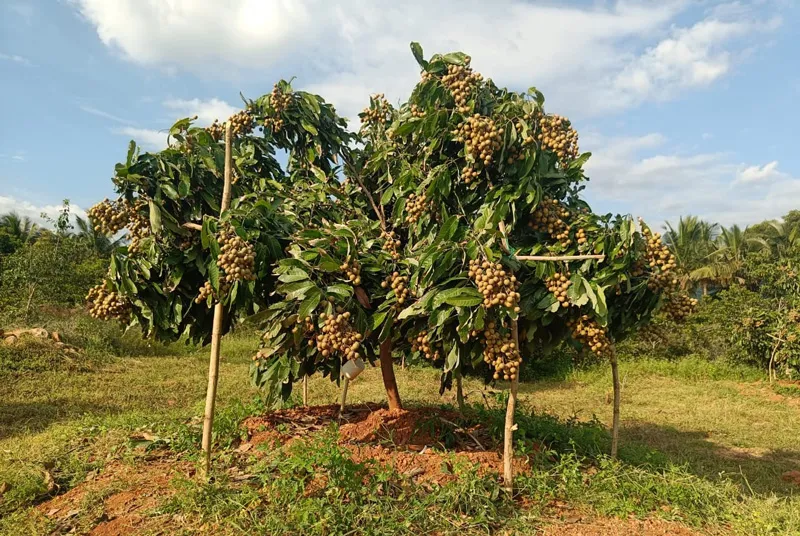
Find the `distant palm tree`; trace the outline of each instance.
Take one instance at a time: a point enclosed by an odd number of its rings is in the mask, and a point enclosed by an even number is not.
[[[773,251],[779,258],[783,258],[790,250],[800,246],[800,227],[790,225],[783,221],[772,220],[767,223],[775,230],[766,239]]]
[[[682,287],[694,287],[700,282],[691,276],[694,271],[705,266],[709,256],[714,249],[713,241],[719,226],[702,220],[694,216],[686,216],[680,218],[675,228],[668,221],[666,225],[667,231],[664,235],[665,242],[676,259],[679,270],[682,274]]]
[[[0,217],[0,226],[8,235],[17,239],[20,243],[24,244],[34,240],[38,237],[40,231],[37,225],[27,216],[22,217],[17,213],[13,211],[1,216]]]
[[[124,236],[113,240],[102,233],[96,231],[90,222],[76,215],[75,219],[77,230],[76,237],[81,240],[94,249],[97,254],[101,256],[108,256],[116,248],[120,246],[124,240]]]
[[[726,287],[730,285],[741,268],[748,253],[761,250],[770,246],[763,238],[748,236],[747,229],[741,229],[737,224],[729,228],[720,227],[720,233],[712,243],[712,250],[705,260],[703,265],[691,271],[689,276],[692,280],[700,284],[705,296],[708,291],[708,285],[712,284],[717,286]]]

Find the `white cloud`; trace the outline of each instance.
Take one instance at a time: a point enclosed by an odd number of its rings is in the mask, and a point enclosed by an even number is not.
[[[216,98],[208,100],[203,100],[196,98],[191,100],[175,99],[168,100],[163,103],[165,107],[178,113],[184,116],[198,116],[197,124],[200,126],[206,126],[210,124],[215,120],[224,121],[238,110],[226,102]]]
[[[746,184],[771,182],[776,179],[785,178],[788,176],[779,171],[777,161],[773,161],[762,166],[756,166],[744,167],[737,172],[736,182]]]
[[[117,122],[124,123],[128,124],[132,122],[112,114],[88,105],[82,105],[78,107],[83,111],[90,114]]]
[[[410,41],[419,40],[429,53],[460,49],[472,54],[474,66],[503,85],[525,87],[535,82],[563,112],[599,113],[634,106],[646,100],[671,98],[681,91],[710,84],[729,72],[743,43],[759,31],[779,24],[778,19],[761,24],[755,9],[715,9],[687,26],[670,26],[689,4],[683,0],[598,2],[581,7],[555,3],[535,3],[519,0],[487,2],[456,0],[395,2],[358,0],[331,2],[324,0],[232,0],[225,2],[138,0],[75,0],[83,16],[94,26],[102,42],[138,64],[183,70],[226,79],[246,71],[250,80],[257,69],[263,78],[298,75],[300,83],[330,99],[344,114],[353,118],[366,103],[368,94],[380,91],[393,100],[407,93],[419,74],[407,48]]]
[[[10,54],[0,53],[0,60],[10,61],[16,63],[24,65],[31,65],[31,62],[26,58],[18,55]]]
[[[162,131],[131,127],[124,127],[112,131],[117,134],[127,136],[133,139],[140,145],[147,150],[152,150],[157,151],[167,147],[168,130]]]
[[[40,226],[50,227],[50,224],[41,216],[42,212],[52,219],[56,219],[60,213],[62,205],[40,205],[12,197],[0,195],[0,214],[5,214],[13,211],[23,217],[28,217]],[[74,216],[86,217],[85,211],[79,206],[72,204],[70,207],[70,213]]]
[[[693,214],[727,226],[734,223],[748,224],[781,216],[796,206],[796,200],[800,194],[800,180],[777,170],[778,162],[772,162],[762,166],[748,166],[735,163],[727,153],[683,153],[671,147],[668,139],[658,134],[650,134],[642,137],[607,139],[595,136],[585,148],[595,153],[585,167],[591,179],[586,190],[587,195],[601,209],[611,207],[615,210],[632,211],[655,224],[665,221],[675,221],[680,215]],[[762,186],[757,189],[741,187],[743,182]]]

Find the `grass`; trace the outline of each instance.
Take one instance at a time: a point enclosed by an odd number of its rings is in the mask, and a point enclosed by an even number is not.
[[[175,481],[178,492],[152,515],[183,518],[187,534],[214,527],[220,534],[281,533],[289,526],[299,534],[340,534],[355,529],[361,534],[457,533],[482,534],[497,531],[526,534],[550,517],[552,501],[561,501],[594,514],[625,517],[650,515],[741,534],[800,534],[800,492],[780,477],[783,472],[800,469],[800,407],[775,394],[757,371],[688,359],[673,363],[645,360],[623,361],[623,446],[618,463],[608,459],[610,409],[610,373],[604,366],[569,372],[558,368],[559,381],[542,379],[521,384],[517,444],[523,450],[543,441],[548,449],[537,456],[532,474],[518,478],[519,496],[515,503],[503,497],[496,480],[465,470],[454,483],[432,489],[410,485],[387,468],[353,463],[334,441],[335,429],[311,443],[273,453],[245,470],[255,479],[245,484],[220,471],[209,486],[187,479]],[[88,366],[6,372],[0,380],[0,481],[11,485],[0,500],[0,534],[47,534],[54,528],[29,505],[81,483],[89,472],[119,457],[143,464],[141,449],[134,449],[128,437],[145,429],[157,438],[152,446],[167,446],[189,457],[196,454],[207,374],[207,350],[181,345],[147,346],[134,334],[99,332],[91,322],[74,330],[73,340],[84,337]],[[215,436],[221,469],[234,462],[224,449],[235,446],[241,418],[262,410],[248,381],[249,356],[257,341],[243,333],[225,338]],[[438,371],[427,367],[397,369],[400,391],[408,405],[455,403],[453,392],[438,397]],[[475,415],[499,435],[503,417],[503,395],[468,377],[464,388]],[[379,369],[369,368],[350,386],[349,403],[383,401]],[[340,391],[326,378],[315,378],[310,387],[312,404],[336,403]],[[308,481],[322,474],[327,482],[323,493],[307,495]],[[95,500],[79,518],[98,517]],[[48,473],[56,486],[48,492]]]

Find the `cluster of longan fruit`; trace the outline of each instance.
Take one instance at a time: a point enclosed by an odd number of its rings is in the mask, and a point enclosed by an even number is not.
[[[289,106],[292,99],[291,94],[282,91],[277,84],[275,84],[270,96],[270,102],[275,116],[265,119],[264,126],[273,128],[271,129],[276,132],[281,130],[285,124],[283,118],[282,120],[281,115]]]
[[[522,357],[518,347],[511,336],[508,332],[502,333],[497,330],[497,326],[495,322],[489,322],[486,327],[483,333],[484,357],[484,361],[495,369],[493,377],[496,380],[502,379],[506,381],[517,379],[522,360]]]
[[[404,304],[411,293],[408,287],[408,276],[402,276],[396,271],[391,274],[383,281],[381,283],[381,288],[390,288],[394,291],[398,304]]]
[[[554,239],[559,241],[563,247],[568,247],[570,243],[569,232],[569,225],[566,220],[571,215],[570,211],[557,200],[546,196],[541,201],[532,214],[528,225],[535,231],[548,233]]]
[[[87,211],[87,215],[93,224],[94,230],[106,235],[111,235],[115,234],[128,224],[128,211],[119,201],[115,202],[111,202],[107,198],[93,206]]]
[[[565,307],[569,306],[569,301],[567,295],[568,290],[571,285],[569,270],[563,273],[557,273],[553,276],[546,279],[546,284],[549,292],[553,293],[561,305]]]
[[[194,300],[196,304],[199,304],[205,302],[209,296],[215,296],[214,290],[210,281],[205,281],[203,286],[199,288],[198,294]]]
[[[465,184],[469,184],[473,181],[477,180],[480,172],[469,165],[464,167],[461,171],[461,177]]]
[[[579,150],[578,147],[578,134],[576,130],[572,128],[569,120],[558,115],[545,115],[540,118],[539,123],[540,130],[537,138],[541,143],[542,147],[555,153],[562,163],[577,158]]]
[[[498,128],[493,119],[476,114],[474,114],[461,124],[455,133],[457,142],[465,144],[465,149],[476,161],[482,163],[485,167],[492,164],[494,151],[500,150],[504,128]]]
[[[412,225],[416,223],[425,212],[428,207],[428,201],[425,193],[418,195],[411,193],[408,196],[405,207],[406,212],[405,223],[408,225]]]
[[[349,321],[352,314],[348,311],[343,312],[330,315],[323,313],[320,314],[320,319],[324,321],[321,332],[316,338],[316,347],[323,357],[327,357],[338,351],[345,359],[354,360],[359,357],[359,351],[363,335],[355,331]]]
[[[678,284],[678,279],[674,272],[677,266],[676,259],[667,246],[662,242],[660,233],[652,233],[647,227],[643,227],[643,234],[646,240],[646,261],[649,266],[652,273],[650,278],[649,285],[652,289],[663,289],[667,290],[676,288]]]
[[[410,105],[410,110],[412,117],[417,118],[421,118],[425,116],[425,112],[422,108],[415,104]]]
[[[473,279],[484,298],[483,305],[488,309],[495,306],[503,306],[516,312],[520,311],[518,304],[521,295],[517,291],[520,285],[515,276],[507,272],[500,263],[492,263],[475,259],[469,262],[469,277]]]
[[[249,110],[242,110],[229,117],[228,122],[231,122],[231,132],[233,138],[243,134],[247,134],[251,132],[255,126],[255,119]],[[215,120],[207,129],[209,133],[216,142],[224,138],[226,127],[224,123],[220,123],[219,120]]]
[[[339,267],[345,274],[351,283],[355,286],[361,285],[361,278],[360,274],[361,270],[361,266],[359,262],[355,260],[347,260]]]
[[[435,345],[432,345],[431,341],[431,337],[427,330],[422,330],[415,336],[409,336],[408,339],[412,346],[412,351],[419,351],[427,360],[435,361],[441,358],[441,354],[440,350],[435,348]]]
[[[482,75],[478,73],[474,73],[469,64],[471,58],[467,57],[465,65],[448,65],[447,72],[441,79],[446,88],[449,90],[455,101],[456,107],[459,113],[465,114],[469,112],[468,100],[473,90],[482,79]]]
[[[668,297],[664,307],[664,311],[669,318],[674,321],[679,322],[683,320],[690,315],[694,313],[698,304],[698,300],[681,293],[674,293]]]
[[[86,299],[90,316],[94,318],[105,320],[116,318],[125,323],[130,319],[131,308],[131,304],[125,297],[109,288],[107,281],[91,288],[88,292]]]
[[[232,283],[236,281],[251,281],[255,280],[255,259],[256,255],[254,246],[238,236],[232,226],[227,226],[218,233],[217,239],[220,246],[221,253],[217,260],[218,267],[224,272],[223,282]]]
[[[141,245],[143,240],[148,237],[150,233],[149,218],[141,214],[141,210],[146,206],[145,200],[137,200],[135,204],[128,209],[129,221],[127,225],[131,241],[128,247],[129,253],[138,253],[141,249]]]
[[[371,106],[364,109],[360,115],[362,119],[362,131],[371,126],[380,126],[385,125],[391,121],[391,106],[383,94],[379,93],[371,97]]]
[[[596,320],[588,315],[583,315],[577,319],[574,319],[567,322],[568,327],[572,330],[573,337],[579,342],[587,347],[596,355],[600,357],[610,355],[613,351],[613,347],[607,333],[606,328],[602,327]]]
[[[576,240],[579,246],[579,247],[586,244],[588,242],[588,238],[586,232],[584,228],[579,228],[576,232]]]
[[[392,259],[396,261],[400,259],[400,254],[397,249],[401,246],[401,242],[395,231],[391,231],[383,230],[380,237],[384,240],[382,248],[389,253]]]

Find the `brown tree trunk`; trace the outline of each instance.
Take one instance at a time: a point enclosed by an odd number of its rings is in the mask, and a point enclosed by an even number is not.
[[[465,414],[465,410],[466,410],[463,391],[463,377],[461,371],[461,365],[460,363],[455,372],[456,378],[456,395],[458,407],[461,414]]]
[[[621,389],[619,377],[618,363],[616,355],[617,354],[613,353],[610,359],[611,363],[613,386],[613,409],[611,458],[617,459],[619,438],[620,420],[620,409]]]
[[[400,397],[393,366],[392,355],[392,340],[388,338],[380,344],[380,362],[383,381],[386,392],[390,410],[395,410],[402,409],[402,403]]]
[[[515,428],[514,420],[520,371],[518,370],[514,378],[511,382],[511,386],[506,413],[504,431],[504,451],[503,455],[504,471],[504,490],[510,494],[513,492],[513,432]],[[512,335],[517,348],[519,349],[519,344],[518,325],[516,319],[512,323]]]
[[[341,395],[339,417],[341,418],[345,408],[349,385],[350,380],[347,376],[343,376],[343,382]]]

